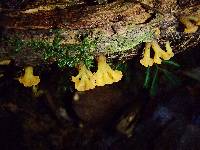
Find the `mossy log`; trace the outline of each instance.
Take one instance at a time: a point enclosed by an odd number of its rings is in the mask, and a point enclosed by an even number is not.
[[[183,27],[178,19],[182,16],[200,12],[200,4],[198,0],[187,1],[184,3],[177,0],[167,0],[159,1],[155,0],[121,1],[122,0],[100,5],[88,5],[83,1],[77,1],[74,3],[68,3],[72,1],[63,1],[59,3],[52,2],[44,4],[45,3],[32,3],[21,9],[14,9],[4,8],[2,4],[0,20],[1,33],[0,60],[10,59],[15,60],[16,64],[21,65],[37,65],[41,63],[51,63],[59,60],[61,66],[74,66],[81,62],[79,61],[87,62],[84,60],[92,60],[98,55],[103,54],[112,59],[129,59],[134,57],[132,56],[141,56],[143,47],[143,43],[157,39],[161,45],[166,41],[170,41],[172,47],[175,53],[176,54],[196,45],[200,42],[200,35],[198,30],[196,33],[190,34],[184,33]],[[20,40],[20,42],[12,39],[16,39],[17,36]],[[15,41],[14,46],[11,41]],[[55,30],[59,32],[59,36]],[[18,49],[16,51],[16,44]]]

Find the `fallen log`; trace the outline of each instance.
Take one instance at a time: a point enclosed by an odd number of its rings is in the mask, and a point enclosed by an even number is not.
[[[180,24],[179,17],[186,15],[199,14],[200,10],[200,5],[198,1],[191,1],[194,3],[184,3],[174,0],[157,1],[151,0],[141,0],[139,1],[116,1],[111,3],[100,5],[88,5],[83,2],[81,2],[71,5],[64,3],[60,4],[54,3],[38,6],[33,4],[23,9],[7,9],[1,8],[1,20],[0,24],[1,32],[1,45],[0,58],[1,60],[10,59],[15,60],[17,65],[37,65],[41,63],[46,63],[59,62],[60,66],[68,66],[73,67],[82,62],[90,64],[93,59],[101,54],[105,55],[110,59],[115,59],[124,60],[132,58],[134,56],[141,56],[142,52],[143,43],[149,42],[156,39],[162,46],[166,41],[170,41],[173,50],[175,54],[183,51],[198,44],[200,41],[200,36],[199,31],[189,34],[184,32],[184,26]]]

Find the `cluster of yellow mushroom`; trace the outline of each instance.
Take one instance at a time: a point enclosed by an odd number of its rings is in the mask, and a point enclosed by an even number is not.
[[[97,86],[103,86],[107,84],[112,84],[112,83],[120,81],[122,77],[123,76],[121,71],[116,70],[112,70],[110,66],[106,63],[106,57],[102,55],[100,55],[97,60],[98,62],[98,69],[96,73],[93,73],[87,69],[85,65],[80,65],[79,72],[79,74],[75,77],[72,76],[72,80],[75,84],[75,89],[77,89],[79,91],[84,91],[92,89],[96,88],[94,87]]]
[[[25,67],[25,74],[22,76],[18,78],[19,82],[22,84],[26,87],[30,87],[35,86],[39,84],[40,80],[39,76],[34,76],[33,73],[33,67],[31,66],[27,66],[29,67]]]
[[[153,41],[149,43],[146,43],[145,48],[143,53],[143,57],[140,61],[141,64],[146,67],[152,66],[154,63],[159,64],[161,64],[163,58],[163,60],[168,60],[175,55],[174,54],[172,51],[172,49],[170,45],[169,41],[167,41],[165,47],[166,45],[166,51],[162,50],[157,41]],[[151,50],[151,47],[154,51],[154,58],[151,58],[150,54]]]
[[[194,33],[198,30],[198,26],[200,26],[200,13],[198,14],[197,14],[186,16],[182,16],[180,19],[181,23],[182,23],[184,24],[186,28],[184,30],[185,33]]]

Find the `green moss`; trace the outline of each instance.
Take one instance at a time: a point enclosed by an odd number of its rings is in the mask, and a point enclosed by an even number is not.
[[[22,48],[24,44],[23,40],[19,38],[15,37],[13,38],[11,38],[7,39],[9,44],[9,45],[14,47],[14,53],[16,53],[20,52],[20,51]]]
[[[94,57],[93,57],[91,52],[96,48],[96,44],[95,42],[90,40],[86,37],[83,41],[78,44],[69,44],[63,45],[61,44],[62,40],[61,36],[59,31],[55,31],[55,36],[53,42],[50,42],[46,40],[35,40],[37,39],[32,40],[28,40],[24,41],[19,38],[12,38],[8,40],[8,44],[14,49],[14,53],[20,53],[21,48],[25,48],[30,47],[33,51],[43,53],[43,59],[47,62],[50,58],[51,60],[55,60],[60,68],[67,67],[74,67],[79,64],[84,63],[89,69],[93,64]]]
[[[60,43],[61,41],[56,38],[54,38],[53,44],[47,49],[44,52],[44,56],[45,60],[47,60],[51,58],[56,59],[58,66],[62,68],[67,66],[70,67],[74,67],[83,62],[89,69],[93,64],[93,59],[94,59],[91,53],[91,49],[95,48],[95,42],[91,41],[87,38],[86,38],[79,44],[73,44],[61,45]]]

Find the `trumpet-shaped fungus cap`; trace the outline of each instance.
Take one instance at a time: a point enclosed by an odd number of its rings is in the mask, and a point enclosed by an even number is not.
[[[95,84],[95,80],[92,72],[86,68],[86,66],[82,64],[83,65],[80,65],[79,69],[79,73],[76,77],[72,76],[72,80],[75,84],[75,89],[77,89],[79,91],[84,91],[92,89],[94,89],[96,85]]]
[[[106,84],[112,84],[112,83],[120,81],[122,77],[123,76],[121,71],[116,70],[112,70],[110,66],[106,63],[106,57],[102,55],[100,55],[98,59],[98,69],[96,73],[94,74],[96,82],[96,85],[99,86],[104,86]]]
[[[152,47],[154,51],[155,55],[154,53],[154,63],[159,64],[161,64],[162,61],[161,58],[164,58],[162,57],[166,55],[166,52],[162,50],[157,42],[158,41],[153,41],[152,43]]]
[[[174,52],[173,54],[172,49],[170,46],[170,44],[168,40],[166,43],[166,49],[167,51],[162,50],[158,44],[157,41],[153,41],[152,43],[152,47],[155,53],[154,58],[154,62],[158,64],[161,64],[162,61],[161,58],[164,60],[168,60],[172,57],[174,56]]]
[[[39,76],[34,76],[33,73],[33,67],[29,66],[25,68],[25,74],[22,76],[18,78],[19,82],[25,86],[26,87],[31,87],[39,84],[40,80]]]
[[[200,25],[200,14],[196,15],[184,16],[180,18],[181,23],[183,23],[184,24],[186,28],[184,30],[185,33],[195,33],[198,29],[198,25]],[[196,23],[193,23],[194,22]]]
[[[146,43],[145,45],[144,54],[143,52],[143,57],[140,61],[141,64],[146,67],[154,65],[153,64],[153,60],[154,59],[150,58],[150,53],[151,43]]]

